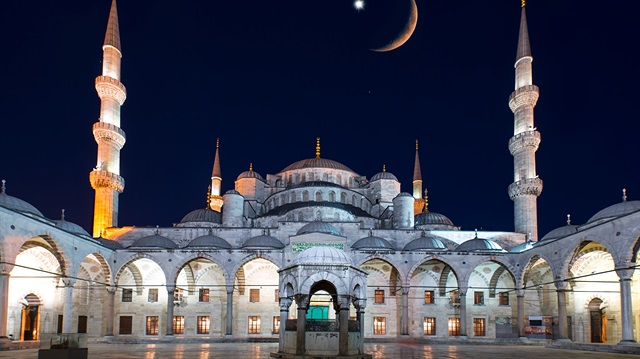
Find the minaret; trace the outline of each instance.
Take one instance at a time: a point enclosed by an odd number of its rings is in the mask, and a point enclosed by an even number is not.
[[[90,183],[95,192],[94,217],[93,237],[101,237],[105,228],[118,226],[118,198],[124,187],[124,179],[120,175],[120,151],[125,143],[125,134],[120,127],[120,109],[126,98],[126,89],[120,81],[121,61],[122,54],[121,50],[116,0],[112,0],[111,8],[103,48],[102,75],[95,78],[95,87],[101,101],[100,116],[99,121],[93,125],[93,134],[98,146],[97,165],[90,174]]]
[[[209,196],[209,208],[215,211],[220,212],[223,205],[223,199],[221,195],[221,182],[222,182],[220,166],[219,157],[219,139],[217,139],[216,144],[216,149],[214,163],[212,172],[211,183],[211,192]]]
[[[534,241],[538,241],[537,216],[537,198],[542,191],[543,183],[536,173],[536,163],[535,154],[538,148],[541,138],[540,134],[534,126],[534,109],[539,96],[539,88],[533,84],[532,75],[532,59],[526,17],[525,0],[522,0],[521,18],[517,54],[515,65],[515,91],[510,95],[509,106],[514,114],[514,135],[509,141],[509,149],[514,159],[514,182],[509,186],[508,191],[510,197],[514,202],[514,217],[515,231],[529,236]]]
[[[414,212],[416,215],[422,213],[425,206],[425,202],[422,196],[422,179],[418,149],[418,140],[416,139],[414,168],[413,179],[413,186],[414,208]]]

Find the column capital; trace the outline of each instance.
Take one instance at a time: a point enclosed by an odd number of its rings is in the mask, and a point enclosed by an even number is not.
[[[557,280],[554,282],[555,288],[556,286],[556,291],[561,292],[569,291],[568,290],[569,283],[563,280]]]
[[[227,285],[226,288],[226,293],[228,294],[232,294],[234,289],[234,286],[232,285]]]
[[[115,286],[106,286],[105,288],[108,294],[114,295],[116,292],[118,288]]]
[[[281,311],[288,311],[288,310],[291,305],[293,301],[289,298],[283,297],[285,298],[279,298],[279,306]]]
[[[354,307],[359,311],[364,311],[365,307],[366,309],[366,304],[367,300],[365,299],[360,299],[355,298],[353,301]]]
[[[74,278],[62,278],[61,280],[64,286],[67,287],[71,287],[71,288],[75,285],[76,281],[76,279]]]
[[[516,292],[516,296],[519,297],[524,297],[525,295],[525,290],[523,289],[519,289],[514,292]]]
[[[295,300],[298,307],[298,310],[304,309],[305,311],[308,307],[309,301],[309,296],[307,295],[302,294],[299,294],[295,295]]]
[[[176,286],[174,285],[167,285],[166,288],[167,292],[170,294],[174,293],[176,289]]]
[[[630,280],[634,273],[635,269],[634,267],[616,267],[615,270],[617,274],[621,281],[624,280]],[[630,265],[635,265],[635,263],[630,263]]]

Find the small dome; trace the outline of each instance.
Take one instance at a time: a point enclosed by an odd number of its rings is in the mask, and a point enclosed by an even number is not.
[[[284,248],[284,244],[277,238],[264,234],[249,239],[243,244],[241,248],[271,248],[280,249]]]
[[[461,252],[506,252],[501,246],[492,240],[488,239],[478,238],[477,236],[474,238],[466,241],[460,244],[455,250]]]
[[[350,168],[338,162],[328,159],[317,157],[315,158],[307,159],[295,162],[287,167],[280,172],[282,172],[307,168],[322,168],[335,169],[353,172]]]
[[[53,220],[56,226],[57,227],[68,232],[79,235],[83,235],[86,236],[91,237],[89,233],[84,229],[80,226],[74,223],[66,221],[67,220],[61,219],[59,220]]]
[[[24,213],[28,213],[36,215],[41,217],[45,217],[40,211],[33,206],[27,202],[16,197],[10,196],[5,193],[5,182],[6,181],[2,180],[2,187],[0,191],[0,206],[3,206],[12,210]]]
[[[242,195],[239,192],[234,189],[230,189],[232,190],[227,190],[229,191],[225,192],[225,194],[229,194]]]
[[[640,210],[640,201],[625,201],[610,206],[600,211],[593,216],[589,219],[588,223],[593,222],[604,219],[612,219],[618,217]]]
[[[309,233],[323,233],[337,236],[341,235],[338,229],[327,223],[320,221],[314,221],[305,225],[298,230],[297,235]]]
[[[173,249],[179,247],[176,243],[166,237],[155,234],[149,236],[143,237],[135,241],[130,247],[157,247],[167,249]]]
[[[402,192],[398,194],[395,198],[402,197],[410,197],[414,198],[413,197],[410,193],[406,192]]]
[[[360,239],[354,243],[351,247],[351,249],[362,250],[392,250],[395,248],[387,240],[380,237],[370,235],[370,236]]]
[[[237,179],[250,178],[255,178],[264,181],[262,176],[258,173],[252,170],[247,170],[249,171],[242,172],[237,178]]]
[[[122,249],[124,248],[122,244],[115,240],[111,240],[103,238],[97,238],[101,243],[104,246],[110,249],[116,250],[118,249]]]
[[[398,181],[397,177],[391,173],[389,172],[384,171],[376,174],[370,179],[370,182],[374,182],[375,181],[384,179],[389,180],[393,180]]]
[[[534,247],[535,243],[531,241],[527,241],[525,242],[520,244],[516,246],[509,249],[509,252],[514,253],[518,253],[523,252],[530,249]]]
[[[561,238],[578,232],[577,227],[577,225],[567,225],[554,229],[541,238],[540,241]]]
[[[303,251],[295,257],[294,264],[306,264],[329,265],[353,265],[352,261],[345,252],[336,248],[328,246],[314,246]]]
[[[444,251],[448,250],[444,243],[440,238],[433,236],[423,236],[413,240],[406,244],[402,251]]]
[[[231,249],[232,247],[228,242],[220,237],[213,235],[206,235],[195,238],[185,247],[213,247],[225,249]]]
[[[204,209],[197,209],[191,212],[184,216],[180,223],[195,222],[202,222],[221,223],[221,213],[207,208]]]
[[[451,220],[446,216],[439,213],[426,211],[415,216],[415,225],[441,225],[454,226]]]

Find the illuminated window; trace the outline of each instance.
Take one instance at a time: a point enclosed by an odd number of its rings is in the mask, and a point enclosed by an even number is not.
[[[459,336],[460,334],[460,318],[448,318],[448,335],[451,336]]]
[[[124,288],[122,292],[122,302],[132,302],[133,291],[132,289],[128,289]]]
[[[87,333],[87,324],[88,320],[87,316],[80,315],[79,317],[78,315],[78,333]]]
[[[248,334],[260,334],[260,317],[258,316],[249,316],[248,319]]]
[[[275,302],[279,302],[279,291],[280,290],[276,289],[274,291]]]
[[[484,292],[480,291],[475,291],[474,294],[474,305],[484,305]]]
[[[133,317],[131,316],[120,316],[119,327],[119,334],[132,334],[132,321]]]
[[[158,335],[158,316],[147,316],[146,319],[146,335]]]
[[[279,334],[280,320],[280,316],[274,316],[273,319],[273,334]]]
[[[510,305],[509,297],[509,293],[507,292],[500,292],[499,295],[499,305],[503,305],[506,306]]]
[[[184,334],[184,316],[174,316],[173,319],[173,333],[176,334]]]
[[[483,318],[473,318],[474,337],[475,336],[484,336],[486,335],[485,326],[485,319]]]
[[[250,299],[249,297],[250,302],[260,302],[260,289],[250,289]]]
[[[374,299],[374,303],[377,304],[384,304],[385,300],[385,295],[384,290],[375,290]]]
[[[200,288],[199,291],[199,302],[209,302],[209,289],[207,288]]]
[[[449,292],[449,299],[451,304],[458,304],[460,303],[460,299],[459,292],[456,290],[454,290]]]
[[[384,317],[374,317],[374,335],[385,335],[386,333],[386,318]]]
[[[158,302],[158,289],[156,288],[150,288],[148,294],[148,302],[155,303],[153,302]]]
[[[435,297],[434,295],[434,291],[432,290],[425,290],[424,293],[424,304],[434,304]]]
[[[423,334],[426,335],[436,335],[436,318],[430,317],[426,317],[424,318],[423,327]]]
[[[181,302],[183,299],[184,294],[184,290],[180,288],[176,288],[174,292],[174,302]]]
[[[197,334],[209,334],[210,328],[210,317],[208,316],[198,316],[197,319]]]

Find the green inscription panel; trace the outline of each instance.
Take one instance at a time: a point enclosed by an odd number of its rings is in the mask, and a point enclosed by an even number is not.
[[[295,252],[301,252],[309,248],[319,246],[324,246],[333,247],[340,250],[344,250],[344,244],[342,243],[316,243],[302,242],[298,242],[296,243],[292,243],[292,251]]]

